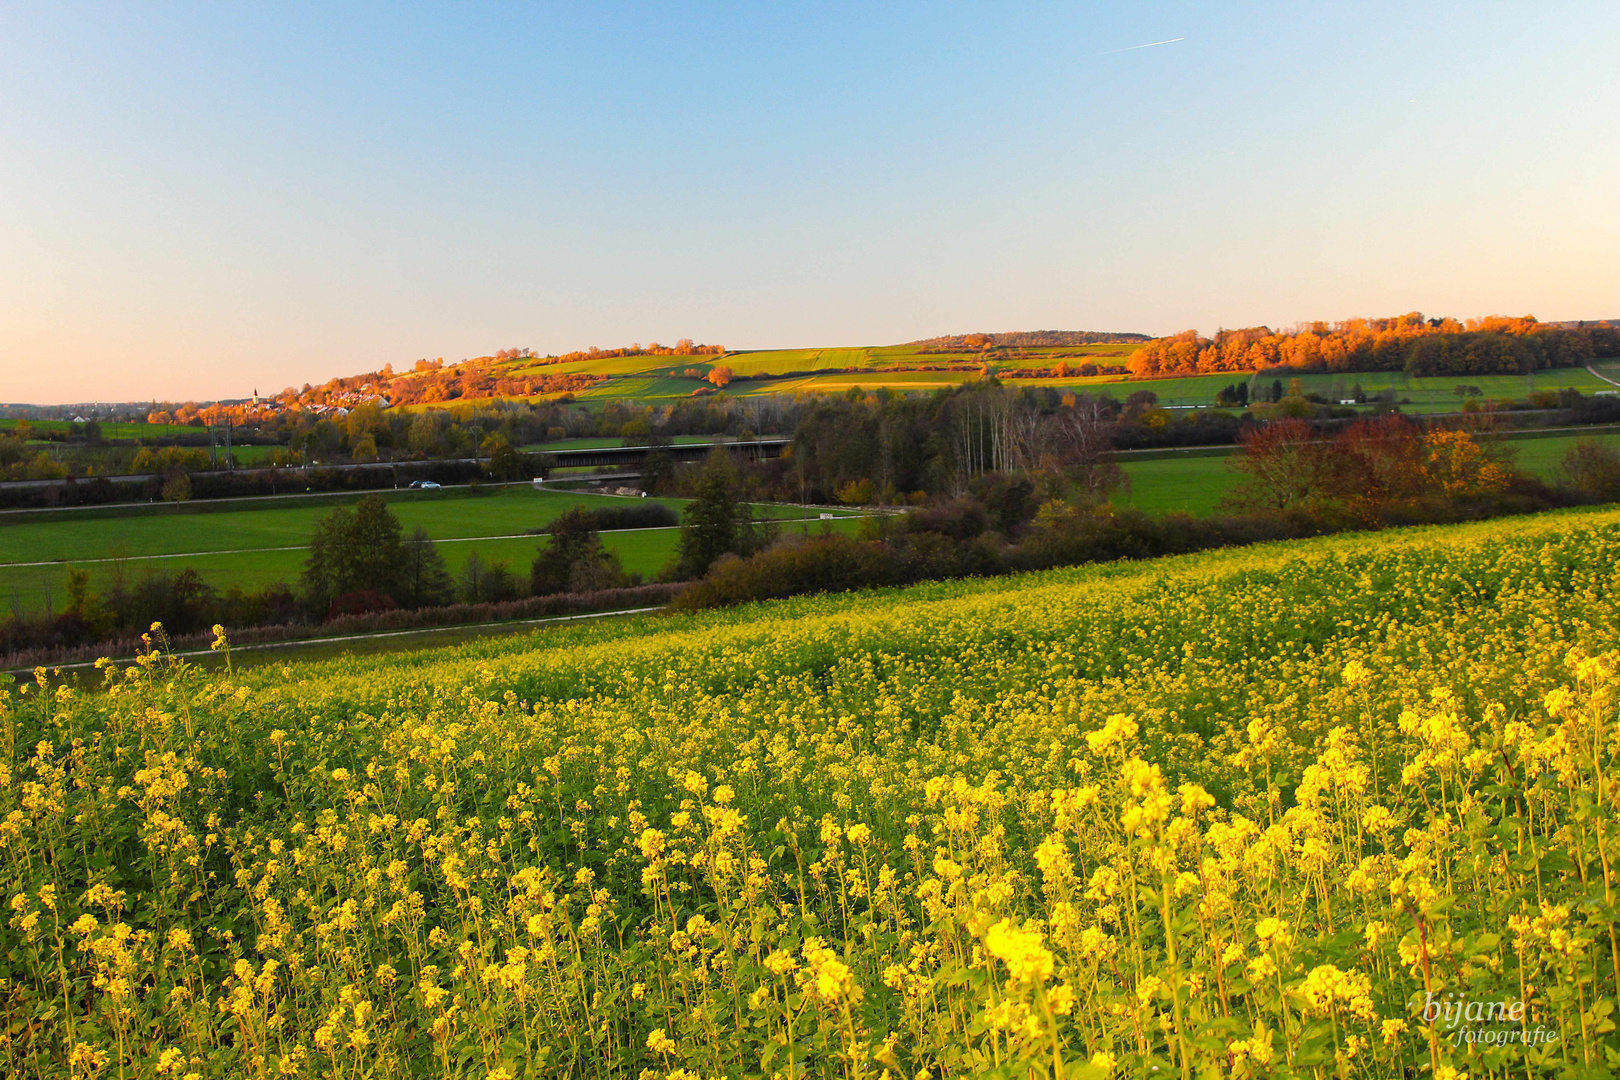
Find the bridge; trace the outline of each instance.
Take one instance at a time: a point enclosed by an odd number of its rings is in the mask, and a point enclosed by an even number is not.
[[[791,439],[779,438],[717,443],[674,444],[663,446],[625,446],[547,451],[542,448],[538,453],[543,454],[552,469],[583,467],[629,468],[641,466],[652,452],[661,451],[677,462],[703,459],[715,445],[723,446],[742,457],[756,459],[780,456],[783,449],[791,443]]]

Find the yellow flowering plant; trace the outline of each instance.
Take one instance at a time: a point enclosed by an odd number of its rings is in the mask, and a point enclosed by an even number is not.
[[[1292,1076],[1599,1076],[1616,1067],[1616,725],[1620,512],[1332,537],[1164,559],[562,629],[397,657],[350,657],[209,672],[169,656],[159,627],[141,660],[76,688],[48,671],[0,694],[0,949],[6,960],[0,1074],[22,1077],[601,1077]]]

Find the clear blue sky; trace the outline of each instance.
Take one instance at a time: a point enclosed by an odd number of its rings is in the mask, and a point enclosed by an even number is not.
[[[1615,3],[1298,3],[553,5],[7,4],[0,6],[0,402],[235,396],[433,356],[454,360],[516,345],[551,351],[690,337],[735,348],[886,343],[951,332],[1060,328],[1162,332],[1420,310],[1462,316],[1531,312],[1545,319],[1620,316],[1620,6]]]

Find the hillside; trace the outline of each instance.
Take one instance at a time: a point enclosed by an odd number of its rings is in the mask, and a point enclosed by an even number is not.
[[[0,696],[10,749],[0,803],[10,850],[54,854],[1,860],[12,1015],[36,1017],[0,1045],[9,1075],[65,1075],[68,1057],[127,1073],[526,1076],[957,1075],[1539,1075],[1604,1058],[1616,985],[1604,898],[1615,831],[1613,722],[1620,511],[1606,510],[1280,544],[1194,556],[622,622],[402,656],[346,658],[207,677],[152,656],[96,695],[48,686]],[[1501,1003],[1487,1019],[1424,1004],[1461,999]]]
[[[1151,336],[1134,333],[1047,330],[1038,331],[953,335],[921,340],[909,344],[926,349],[981,349],[998,347],[1021,348],[1036,348],[1104,344],[1142,344],[1151,340]]]
[[[514,348],[452,364],[421,359],[408,371],[395,372],[391,367],[285,391],[275,399],[282,405],[306,408],[352,407],[369,402],[403,406],[500,399],[536,399],[567,394],[584,399],[607,397],[666,398],[689,396],[737,383],[731,392],[768,393],[819,390],[839,393],[850,385],[893,386],[952,385],[980,375],[986,365],[1013,377],[1122,376],[1132,350],[1149,340],[1145,335],[1058,331],[938,338],[904,345],[842,348],[734,351],[684,340],[671,347],[653,343],[540,357],[531,350]],[[717,369],[726,372],[723,378],[710,378]]]

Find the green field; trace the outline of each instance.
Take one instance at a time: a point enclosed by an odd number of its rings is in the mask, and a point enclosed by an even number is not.
[[[696,380],[654,375],[632,375],[616,378],[581,391],[574,392],[574,397],[582,402],[601,401],[612,399],[628,399],[633,400],[678,398],[691,396],[694,390],[705,388],[708,384]]]
[[[93,588],[100,590],[119,566],[127,578],[136,578],[150,566],[195,568],[217,590],[235,584],[251,590],[279,581],[295,584],[302,569],[306,544],[316,522],[337,504],[352,505],[359,495],[335,500],[263,502],[255,509],[176,514],[80,517],[72,514],[12,516],[12,523],[0,524],[0,610],[28,611],[60,606],[68,566],[77,564],[92,571]],[[541,527],[573,505],[624,507],[631,502],[625,498],[547,491],[516,485],[475,496],[458,489],[388,501],[407,533],[421,525],[437,543],[452,574],[456,574],[475,550],[483,559],[503,559],[522,576],[544,538],[518,534]],[[604,545],[619,554],[626,570],[652,577],[669,561],[678,546],[678,528],[603,534]],[[794,507],[761,504],[755,511],[761,517],[796,518],[813,513]],[[857,520],[840,511],[840,528],[854,528]],[[683,500],[658,499],[678,512]]]
[[[1228,467],[1231,452],[1212,455],[1205,452],[1141,459],[1123,458],[1122,467],[1130,480],[1130,489],[1116,498],[1116,504],[1136,508],[1154,514],[1176,511],[1199,515],[1215,512],[1221,499],[1239,480],[1239,475]],[[1507,440],[1517,467],[1544,480],[1552,479],[1563,456],[1582,435],[1558,435],[1546,437],[1524,437]],[[1620,435],[1611,430],[1594,436],[1620,451]]]
[[[1404,412],[1458,412],[1466,399],[1455,392],[1459,385],[1478,387],[1484,400],[1510,399],[1523,400],[1530,390],[1554,390],[1569,387],[1587,394],[1620,388],[1598,378],[1584,368],[1542,370],[1531,376],[1457,376],[1413,378],[1396,371],[1336,374],[1310,374],[1298,376],[1307,393],[1315,392],[1331,399],[1348,396],[1358,383],[1369,396],[1390,388],[1398,393]],[[1220,388],[1237,383],[1251,383],[1251,373],[1238,372],[1157,379],[1133,380],[1112,391],[1119,397],[1138,390],[1150,390],[1157,395],[1162,406],[1212,405]],[[1291,379],[1286,375],[1269,375],[1252,381],[1251,388],[1268,388],[1273,380],[1281,381],[1286,389]],[[1620,378],[1600,365],[1593,365],[1612,378]]]
[[[98,421],[104,439],[154,439],[185,435],[206,434],[206,428],[201,425],[151,424],[143,422],[128,422]],[[53,420],[27,420],[34,431],[69,431],[75,426],[71,421]],[[12,429],[23,421],[13,418],[0,418],[0,432]]]
[[[61,606],[67,566],[76,563],[91,569],[94,588],[103,588],[117,567],[130,579],[151,566],[195,568],[217,590],[236,584],[251,590],[279,581],[294,583],[302,570],[304,547],[316,521],[337,504],[352,504],[360,496],[335,496],[317,500],[261,500],[249,507],[136,508],[120,511],[64,511],[49,515],[0,515],[0,558],[0,610],[28,611]],[[542,526],[571,505],[625,505],[621,498],[554,491],[537,492],[527,485],[513,485],[475,496],[459,489],[389,494],[390,505],[408,532],[420,524],[439,544],[453,575],[475,550],[483,560],[504,559],[515,572],[523,573],[541,540],[519,534]],[[1212,513],[1239,478],[1227,465],[1229,451],[1182,453],[1167,451],[1122,459],[1131,486],[1115,502],[1154,514],[1176,511],[1200,515]],[[678,530],[605,534],[604,543],[618,554],[627,570],[652,577],[669,561],[676,547]],[[1549,480],[1563,455],[1579,436],[1571,434],[1548,437],[1521,437],[1510,440],[1518,467]],[[582,439],[543,445],[542,449],[617,445],[613,439]],[[758,509],[765,516],[792,517],[806,513],[792,507],[766,506]],[[809,378],[862,385],[858,376],[829,375]],[[1608,432],[1601,437],[1620,446],[1620,434]],[[659,500],[678,509],[680,500]],[[701,437],[684,437],[683,442],[707,441]]]
[[[814,348],[736,351],[719,356],[639,356],[583,359],[563,364],[539,365],[524,361],[512,361],[510,377],[536,376],[551,373],[583,372],[615,376],[638,375],[664,376],[691,368],[706,372],[716,366],[726,366],[739,375],[775,374],[856,368],[872,369],[923,364],[975,364],[980,358],[974,353],[924,353],[910,344],[885,346]],[[1000,367],[1046,367],[1055,364],[1059,356],[1075,364],[1091,361],[1120,366],[1138,346],[1127,344],[1104,344],[1030,349],[1024,356],[1010,355],[995,362]]]
[[[893,372],[872,371],[855,373],[834,373],[732,383],[727,392],[737,396],[761,396],[802,393],[843,393],[855,387],[871,392],[883,387],[904,391],[926,391],[962,384],[977,378],[976,374],[953,372]]]

